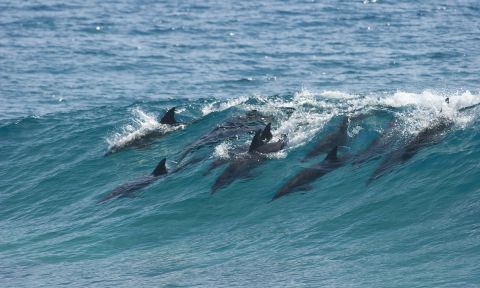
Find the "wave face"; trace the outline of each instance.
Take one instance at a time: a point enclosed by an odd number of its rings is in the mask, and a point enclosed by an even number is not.
[[[168,1],[127,0],[43,1],[0,1],[0,288],[7,287],[442,287],[478,287],[480,255],[479,107],[459,112],[463,108],[480,103],[480,8],[478,0],[438,1],[346,0]],[[325,151],[303,161],[316,144],[338,128],[344,116],[349,116],[345,139],[337,150],[344,165],[272,202],[272,197],[303,170],[325,159]],[[229,163],[243,157],[255,130],[272,121],[273,141],[287,137],[287,147],[241,172],[238,179],[226,178],[211,195],[212,187]],[[428,137],[428,145],[415,138],[441,119],[448,119],[448,128]],[[136,194],[96,204],[111,191],[123,184],[116,192],[142,187]],[[176,107],[178,126],[161,125],[159,118],[171,107]],[[168,176],[155,179],[149,175],[163,158],[167,159]]]
[[[263,97],[250,97],[237,101],[210,99],[148,102],[122,107],[105,107],[26,118],[0,126],[3,155],[1,166],[1,277],[11,285],[70,286],[152,285],[207,286],[279,286],[286,285],[381,286],[388,278],[392,286],[415,285],[419,279],[428,279],[436,286],[448,286],[452,283],[474,283],[478,280],[472,264],[479,262],[478,223],[479,210],[478,165],[480,140],[478,108],[460,113],[457,109],[480,102],[480,96],[469,93],[442,95],[427,91],[420,94],[400,92],[380,96],[362,96],[332,91],[318,93],[302,90],[294,94]],[[245,133],[235,138],[208,145],[191,153],[201,159],[139,191],[136,198],[119,198],[100,205],[95,203],[115,187],[150,173],[161,158],[166,157],[169,170],[174,171],[182,152],[194,141],[224,121],[240,116],[254,109],[273,120],[273,136],[286,134],[289,140],[287,148],[250,172],[250,177],[236,181],[210,196],[210,188],[225,166],[206,174],[210,164],[217,159],[230,157],[230,151],[247,144],[252,134]],[[347,143],[339,149],[343,155],[360,153],[386,129],[391,118],[397,123],[389,135],[400,146],[442,114],[453,121],[454,127],[442,134],[442,141],[419,150],[416,155],[367,186],[367,180],[382,160],[377,159],[358,165],[346,165],[311,183],[311,190],[292,193],[275,201],[269,201],[277,190],[299,171],[324,158],[324,153],[309,162],[301,161],[315,143],[335,127],[338,116],[359,114],[371,116],[349,123]],[[177,108],[177,118],[186,125],[152,142],[150,146],[127,150],[103,157],[108,147],[156,125],[158,117],[174,104]],[[393,145],[383,149],[383,157],[395,149]],[[447,95],[451,101],[448,105],[443,101]],[[76,283],[65,283],[66,279],[74,279]]]

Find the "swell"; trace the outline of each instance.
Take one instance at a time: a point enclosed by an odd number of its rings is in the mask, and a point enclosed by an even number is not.
[[[67,272],[79,267],[92,272],[89,262],[106,263],[130,254],[140,258],[151,254],[166,256],[165,264],[144,262],[143,273],[168,273],[167,262],[183,276],[206,265],[214,269],[206,274],[214,277],[218,268],[230,272],[241,263],[249,270],[248,260],[261,258],[270,263],[290,263],[288,257],[303,257],[305,262],[293,264],[292,270],[315,273],[315,266],[308,262],[309,256],[324,255],[331,265],[346,273],[349,269],[341,264],[348,260],[354,269],[368,273],[383,268],[381,257],[393,257],[390,265],[411,266],[422,270],[443,255],[441,251],[464,251],[466,259],[476,259],[476,254],[467,254],[468,249],[479,249],[467,236],[477,231],[479,190],[477,186],[480,137],[478,133],[478,110],[472,110],[465,114],[457,114],[458,109],[477,103],[480,98],[468,92],[446,95],[427,91],[419,94],[399,92],[385,96],[353,95],[336,91],[315,92],[304,90],[290,95],[249,97],[233,100],[202,99],[198,100],[141,102],[126,106],[93,108],[87,110],[30,117],[0,126],[3,155],[0,166],[0,222],[3,232],[0,253],[5,264],[28,269],[44,264],[55,266],[67,263]],[[367,187],[365,182],[381,160],[370,161],[358,166],[346,165],[314,182],[310,192],[293,194],[268,204],[275,191],[291,177],[310,164],[301,161],[318,140],[335,128],[335,117],[355,113],[368,113],[379,110],[399,121],[394,134],[399,142],[417,133],[439,115],[446,114],[456,123],[439,144],[421,150],[409,161],[397,167]],[[274,117],[273,135],[287,134],[289,143],[285,153],[273,157],[254,170],[251,178],[240,180],[210,196],[210,188],[225,166],[204,175],[213,159],[225,157],[232,148],[249,143],[250,133],[210,146],[201,151],[203,160],[167,177],[140,191],[136,199],[118,199],[103,205],[94,205],[98,199],[119,185],[151,172],[161,158],[166,157],[169,168],[174,168],[183,149],[223,121],[254,109]],[[184,129],[174,131],[141,149],[132,149],[103,158],[111,136],[127,137],[132,131],[123,128],[135,122],[137,109],[156,116],[172,106],[179,107],[178,117],[187,124]],[[342,149],[347,153],[362,152],[387,126],[389,117],[378,116],[353,123],[348,127],[348,141]],[[281,268],[275,264],[264,272],[268,275]],[[195,279],[182,279],[185,285],[195,285]],[[179,263],[175,262],[175,254],[186,256]],[[451,104],[443,104],[448,95]],[[141,122],[133,130],[142,128]],[[120,263],[111,266],[120,269]]]

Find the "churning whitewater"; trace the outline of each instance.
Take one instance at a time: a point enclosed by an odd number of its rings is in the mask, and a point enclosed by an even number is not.
[[[367,184],[406,162],[422,149],[439,143],[450,133],[468,128],[475,121],[480,101],[480,97],[467,92],[458,95],[444,96],[427,91],[420,95],[398,92],[390,96],[364,96],[344,94],[336,91],[326,91],[318,94],[303,90],[290,97],[255,97],[238,101],[216,101],[199,107],[190,114],[201,113],[199,119],[190,119],[191,124],[186,123],[181,126],[186,136],[211,113],[227,114],[227,119],[213,125],[211,129],[179,151],[172,151],[181,157],[170,156],[175,172],[185,169],[190,165],[209,162],[209,168],[203,174],[208,175],[211,170],[223,170],[212,185],[211,193],[240,179],[261,177],[261,165],[270,158],[287,158],[289,152],[297,150],[308,151],[299,163],[318,162],[302,170],[274,194],[272,200],[298,190],[304,192],[310,190],[317,179],[349,163],[356,166],[374,159],[384,158],[367,180]],[[132,124],[127,124],[107,139],[109,145],[107,155],[142,142],[141,149],[153,144],[154,139],[169,133],[162,125],[166,125],[166,116],[171,117],[170,125],[178,128],[179,124],[174,118],[174,108],[170,108],[158,123],[154,115],[148,115],[137,107],[132,110]],[[272,140],[272,122],[276,137]],[[327,155],[325,159],[319,162],[321,155]],[[228,110],[236,111],[229,116]],[[344,155],[339,158],[338,150]]]

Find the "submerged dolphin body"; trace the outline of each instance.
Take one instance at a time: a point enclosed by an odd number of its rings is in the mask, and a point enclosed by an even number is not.
[[[302,161],[303,162],[315,157],[321,154],[327,153],[336,147],[342,146],[346,144],[348,139],[348,131],[349,123],[369,117],[371,114],[360,113],[353,116],[351,112],[350,115],[346,115],[342,116],[340,123],[336,126],[334,130],[329,133],[319,140],[316,144],[307,154]],[[383,113],[383,111],[378,111],[373,115]]]
[[[295,176],[282,186],[273,197],[272,201],[295,191],[303,190],[307,189],[309,184],[329,173],[344,165],[345,161],[338,159],[337,154],[337,146],[335,146],[328,154],[324,160],[301,171]]]
[[[135,180],[119,186],[113,190],[108,194],[98,201],[98,204],[103,203],[113,198],[118,197],[134,197],[133,192],[149,185],[156,181],[159,177],[168,173],[166,167],[165,162],[166,164],[166,159],[162,159],[152,173],[149,175],[139,178]]]
[[[156,139],[166,134],[168,132],[156,129],[158,130],[153,130],[140,137],[133,138],[133,139],[125,143],[120,144],[111,146],[105,155],[106,156],[124,150],[134,147],[144,147],[149,145]],[[175,120],[175,106],[167,111],[161,119],[159,123],[170,126],[175,126],[181,124]]]
[[[331,132],[324,137],[310,150],[304,158],[303,161],[306,161],[323,153],[326,153],[330,151],[335,147],[344,145],[348,138],[347,132],[349,119],[347,116],[343,116],[340,123],[335,130]]]
[[[211,194],[215,193],[217,190],[230,184],[239,178],[247,178],[251,170],[262,164],[262,163],[268,159],[268,154],[277,152],[283,149],[286,144],[286,137],[274,142],[267,142],[271,137],[265,138],[265,131],[270,131],[270,125],[268,125],[263,131],[260,129],[256,131],[248,151],[247,153],[237,158],[230,163],[224,171],[216,180],[212,187]]]
[[[396,128],[397,127],[397,123],[395,119],[392,119],[389,123],[386,129],[374,140],[370,144],[366,149],[354,157],[354,160],[352,161],[352,165],[359,165],[372,160],[378,159],[383,154],[387,147],[387,146],[391,144],[391,135]]]
[[[442,134],[451,127],[453,126],[454,122],[449,118],[442,116],[435,121],[430,125],[422,130],[404,146],[390,153],[372,174],[368,180],[367,185],[379,178],[395,166],[404,163],[410,159],[422,148],[437,144],[442,140]]]

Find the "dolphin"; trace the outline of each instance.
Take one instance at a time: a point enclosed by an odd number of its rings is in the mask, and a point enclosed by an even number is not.
[[[113,198],[118,197],[134,197],[133,191],[134,192],[151,184],[156,181],[159,177],[168,173],[166,166],[166,160],[164,157],[159,163],[156,167],[151,174],[145,176],[119,186],[111,191],[111,192],[98,201],[97,204],[103,203]]]
[[[454,122],[450,119],[444,116],[441,116],[430,124],[430,125],[422,130],[404,146],[397,149],[392,152],[387,156],[373,173],[367,181],[367,185],[379,178],[395,166],[404,163],[410,159],[422,148],[437,144],[442,140],[442,134],[453,126]]]
[[[265,130],[270,130],[270,125],[268,125],[263,131],[259,128],[256,132],[249,147],[248,152],[238,157],[230,163],[224,171],[216,180],[211,189],[211,194],[215,193],[217,190],[230,184],[239,178],[248,178],[250,171],[260,165],[268,159],[268,154],[277,152],[283,149],[286,145],[286,137],[285,135],[277,141],[268,143],[267,138],[262,138]]]
[[[352,160],[352,165],[359,165],[372,160],[378,159],[382,155],[384,150],[390,145],[392,141],[391,136],[393,132],[397,127],[397,122],[394,118],[390,120],[388,125],[378,137],[370,143],[367,148],[355,156],[353,162]]]
[[[250,110],[245,115],[233,117],[225,121],[197,139],[188,146],[180,156],[178,161],[181,162],[190,154],[206,146],[214,145],[228,139],[231,139],[245,133],[248,133],[264,126],[266,121],[271,120],[271,117],[265,115],[256,110]],[[190,163],[189,162],[179,166],[183,167]],[[202,160],[198,160],[197,162]]]
[[[331,132],[324,137],[310,150],[304,158],[303,161],[306,161],[321,154],[331,151],[334,147],[339,146],[343,146],[346,142],[348,138],[347,132],[349,119],[347,116],[343,116],[340,123],[335,130]]]
[[[175,118],[175,113],[176,107],[174,107],[170,109],[164,114],[165,115],[161,118],[160,123],[162,124],[173,125],[178,124],[177,120]]]
[[[345,161],[338,159],[337,154],[338,146],[335,146],[327,155],[324,160],[301,171],[280,188],[274,196],[273,195],[272,201],[295,191],[304,190],[308,189],[308,185],[314,181],[344,165]]]
[[[261,136],[261,140],[265,142],[269,142],[272,138],[273,136],[271,132],[271,122],[269,122],[266,126],[262,132]]]
[[[342,116],[340,122],[336,128],[321,139],[307,154],[302,161],[302,163],[321,154],[327,153],[332,150],[336,146],[341,146],[345,145],[348,139],[348,131],[349,123],[369,117],[372,114],[360,113],[353,115],[351,115],[355,112],[350,112],[349,115]],[[384,113],[384,111],[378,111],[373,114],[377,114]]]
[[[116,145],[111,146],[104,156],[112,155],[113,153],[128,149],[132,147],[144,147],[149,145],[156,139],[168,133],[170,131],[165,131],[156,129],[158,130],[153,130],[140,137],[133,138],[133,139],[127,142]],[[176,126],[181,124],[175,119],[175,106],[174,108],[169,109],[160,120],[160,123],[165,125],[172,126]]]
[[[261,146],[265,146],[261,148],[258,147],[261,153],[270,153],[266,151],[269,149],[272,150],[279,150],[282,148],[276,147],[278,148],[272,147],[276,145],[279,146],[285,141],[279,142],[280,141],[274,142],[277,144],[267,145],[263,145],[267,143],[272,139],[273,136],[271,132],[271,123],[270,121],[260,135],[260,141],[262,141]],[[222,158],[216,159],[212,162],[210,164],[207,170],[204,174],[204,176],[208,175],[210,171],[211,171],[229,162],[231,158],[240,153],[247,148],[245,147],[239,147],[238,149],[234,149],[234,151],[229,151],[227,158]]]
[[[458,112],[464,112],[480,106],[480,103],[478,103],[465,107],[458,109]]]

